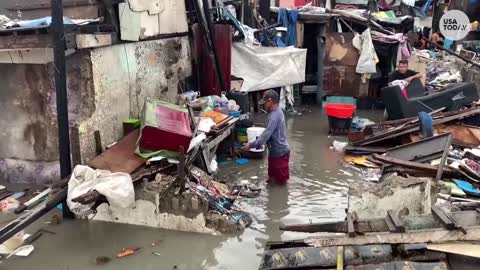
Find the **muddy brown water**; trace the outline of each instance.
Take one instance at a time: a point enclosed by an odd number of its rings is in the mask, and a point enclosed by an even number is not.
[[[291,178],[287,186],[266,185],[266,160],[252,161],[246,165],[238,165],[231,161],[226,164],[220,164],[220,176],[231,181],[248,180],[253,183],[258,182],[263,191],[258,198],[242,200],[241,204],[245,210],[257,216],[257,224],[241,233],[237,234],[217,236],[180,232],[137,226],[77,220],[64,222],[59,226],[44,225],[46,217],[26,230],[32,232],[41,227],[54,231],[56,235],[44,234],[34,243],[35,251],[27,258],[13,257],[0,263],[0,269],[34,270],[79,269],[85,270],[92,269],[143,269],[147,270],[170,269],[230,269],[235,270],[258,269],[266,241],[301,239],[308,235],[299,233],[283,232],[278,229],[279,225],[284,224],[334,221],[344,219],[344,214],[348,204],[348,186],[360,180],[341,172],[341,155],[329,149],[331,142],[336,138],[327,136],[328,128],[327,119],[320,109],[310,108],[301,116],[288,116],[287,123],[291,148]],[[125,247],[141,247],[137,254],[121,259],[115,259],[115,255]],[[95,264],[96,257],[111,257],[111,262],[100,266]],[[259,116],[255,122],[261,122],[266,116]],[[159,243],[152,246],[155,241]]]

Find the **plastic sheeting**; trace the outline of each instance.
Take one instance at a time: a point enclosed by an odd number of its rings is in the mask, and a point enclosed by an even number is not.
[[[68,188],[67,203],[71,211],[75,214],[81,216],[86,216],[91,214],[91,208],[94,204],[86,205],[72,202],[72,199],[85,194],[91,190],[95,190],[106,197],[111,206],[124,208],[133,207],[135,203],[135,196],[133,184],[131,176],[125,173],[111,173],[110,171],[102,170],[95,170],[87,166],[77,165],[74,169],[68,184]]]
[[[354,38],[352,42],[354,47],[360,52],[360,55],[356,69],[356,72],[362,74],[373,74],[377,72],[376,65],[379,61],[374,47],[369,27],[361,34],[356,33]]]
[[[271,47],[263,47],[240,43],[234,43],[232,47],[232,74],[237,77],[244,79],[244,82],[240,91],[247,92],[262,90],[291,85],[304,82],[305,78],[306,60],[307,50],[290,47],[285,48]]]

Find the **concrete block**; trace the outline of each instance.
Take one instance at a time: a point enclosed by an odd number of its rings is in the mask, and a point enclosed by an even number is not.
[[[180,200],[176,197],[172,197],[171,202],[172,200],[172,210],[177,211],[181,210],[180,209]]]
[[[192,209],[194,210],[198,210],[199,208],[199,201],[197,197],[192,197],[191,200]]]

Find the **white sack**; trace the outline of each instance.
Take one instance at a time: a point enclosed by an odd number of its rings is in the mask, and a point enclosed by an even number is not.
[[[111,206],[124,208],[133,207],[135,202],[135,196],[133,184],[131,176],[125,173],[111,173],[110,171],[102,170],[95,170],[87,166],[77,165],[74,169],[68,185],[67,203],[71,211],[75,214],[81,216],[85,216],[91,213],[90,209],[93,204],[89,205],[84,205],[72,202],[72,199],[82,195],[92,190],[95,190],[106,197]]]
[[[276,87],[280,87],[305,82],[306,57],[307,53],[307,49],[300,49],[292,47],[283,48],[279,47],[263,47],[240,43],[234,43],[232,46],[232,75],[245,79],[240,91],[246,92],[270,89]]]
[[[376,67],[376,63],[378,62],[378,58],[375,50],[371,36],[370,28],[368,28],[361,34],[355,33],[352,43],[355,48],[359,51],[360,55],[357,65],[356,70],[357,73],[363,74],[367,73],[372,74],[377,72]]]

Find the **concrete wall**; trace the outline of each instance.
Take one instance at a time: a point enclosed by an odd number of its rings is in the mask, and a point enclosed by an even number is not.
[[[190,55],[187,37],[124,44],[78,52],[68,57],[67,64],[67,76],[70,124],[71,128],[77,132],[72,132],[72,152],[77,153],[74,157],[80,163],[95,157],[94,131],[99,129],[104,147],[122,137],[122,122],[130,117],[138,117],[142,109],[145,98],[150,97],[173,101],[176,94],[178,81],[191,74]],[[53,63],[44,65],[22,64],[0,64],[0,79],[2,83],[0,90],[0,128],[0,181],[13,182],[34,182],[41,183],[58,179],[58,147],[54,83],[53,79],[54,71]]]
[[[93,75],[95,111],[91,117],[79,123],[79,135],[81,159],[82,164],[95,156],[95,147],[94,134],[95,130],[99,130],[104,147],[119,139],[122,135],[122,122],[130,117],[136,119],[140,116],[146,97],[153,97],[173,102],[178,91],[178,81],[191,74],[189,45],[187,37],[122,44],[93,50],[90,53]]]

